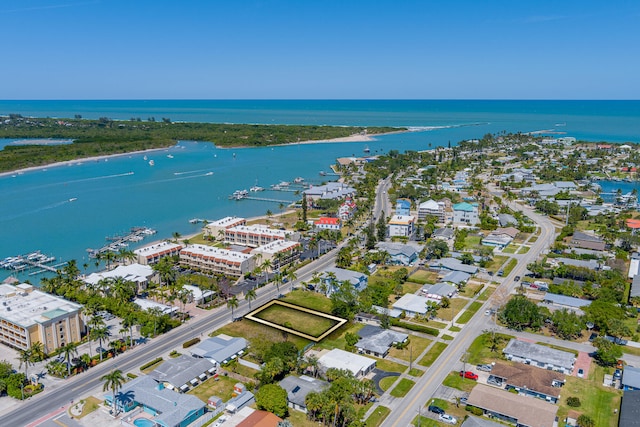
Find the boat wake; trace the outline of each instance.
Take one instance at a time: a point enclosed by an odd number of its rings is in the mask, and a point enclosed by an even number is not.
[[[174,172],[174,175],[178,176],[197,173],[208,171],[210,170],[208,169],[201,169],[203,170],[199,170],[180,172]]]
[[[145,184],[152,184],[166,182],[170,182],[188,179],[197,178],[208,176],[212,176],[214,172],[208,172],[203,174],[193,175],[182,176],[177,178],[172,178],[142,183]]]
[[[408,131],[413,132],[420,132],[436,130],[445,129],[449,129],[466,127],[479,126],[489,125],[489,122],[475,122],[473,123],[467,123],[454,125],[434,126],[407,126]]]
[[[67,199],[63,201],[58,202],[43,206],[26,212],[14,213],[14,215],[9,215],[5,217],[0,217],[0,221],[7,220],[12,220],[26,216],[32,215],[43,211],[57,208],[67,204],[72,203],[78,199],[76,198],[70,198],[72,199]]]

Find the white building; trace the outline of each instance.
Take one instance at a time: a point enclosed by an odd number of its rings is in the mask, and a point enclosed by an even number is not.
[[[215,239],[222,239],[224,235],[224,231],[229,228],[244,225],[246,224],[246,219],[238,217],[226,217],[210,223],[209,223],[203,227],[204,233],[204,237],[207,237]]]
[[[415,224],[415,216],[393,215],[390,220],[388,224],[390,237],[407,237],[411,236],[414,230]]]
[[[86,284],[95,286],[101,281],[107,279],[114,279],[121,278],[126,281],[135,283],[138,292],[145,290],[155,274],[153,268],[148,265],[144,265],[135,263],[125,266],[121,265],[112,270],[106,270],[92,273],[83,280]]]
[[[257,247],[262,246],[277,240],[286,240],[299,234],[288,231],[268,228],[266,225],[259,224],[249,226],[243,225],[231,227],[225,230],[225,235],[224,240],[229,243],[253,247]],[[298,239],[296,237],[292,240]]]
[[[142,265],[151,265],[157,263],[162,258],[169,256],[178,256],[180,251],[183,247],[182,245],[168,241],[164,241],[159,243],[154,244],[137,249],[133,251],[137,258],[137,262]]]
[[[434,216],[438,218],[438,222],[442,223],[445,222],[445,205],[444,201],[439,201],[429,200],[420,204],[418,208],[418,220],[423,221],[429,216]]]
[[[362,378],[374,369],[376,365],[376,361],[373,359],[339,349],[333,349],[319,358],[318,361],[318,365],[321,371],[325,373],[330,368],[342,369],[350,371],[357,378]]]
[[[454,216],[453,221],[454,225],[465,225],[472,226],[477,224],[480,222],[479,217],[478,206],[475,202],[474,204],[463,202],[453,205],[453,210]]]
[[[281,266],[287,265],[297,260],[300,255],[300,244],[297,242],[293,242],[285,240],[277,240],[254,249],[250,252],[253,255],[261,257],[260,263],[267,260],[271,261],[272,268],[278,268]]]
[[[187,267],[207,272],[216,273],[220,273],[225,275],[238,277],[255,269],[255,257],[252,255],[204,245],[196,244],[188,246],[181,251],[180,256],[180,264]]]

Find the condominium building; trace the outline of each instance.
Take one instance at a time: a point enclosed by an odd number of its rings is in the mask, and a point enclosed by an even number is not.
[[[396,236],[407,237],[411,236],[414,230],[415,223],[415,219],[413,216],[393,215],[389,221],[388,226],[389,232],[389,236],[393,237]]]
[[[480,222],[478,208],[478,203],[471,203],[463,202],[454,205],[453,208],[454,213],[453,224],[456,225],[475,225]]]
[[[420,204],[418,208],[418,220],[423,221],[429,216],[434,216],[438,218],[438,222],[442,223],[445,222],[445,201],[440,201],[429,200]]]
[[[84,328],[80,313],[83,306],[40,291],[29,284],[23,283],[15,286],[7,284],[0,284],[0,342],[21,350],[28,349],[36,342],[42,343],[45,353],[49,353],[71,342],[79,342],[81,338],[81,332]]]
[[[187,267],[197,269],[205,272],[216,273],[220,273],[225,275],[238,277],[255,269],[255,259],[254,255],[198,244],[186,246],[180,253],[180,264]]]
[[[254,247],[262,246],[277,240],[286,240],[293,236],[292,240],[297,240],[298,233],[293,233],[285,230],[271,229],[264,225],[259,224],[248,226],[244,225],[231,227],[225,230],[225,241],[232,244]]]
[[[222,240],[224,236],[224,231],[230,228],[247,224],[246,223],[246,219],[238,217],[226,217],[219,220],[209,223],[203,227],[204,237]]]
[[[298,242],[294,242],[283,240],[277,240],[252,250],[251,254],[261,258],[259,262],[263,262],[269,260],[273,268],[278,268],[296,261],[300,255],[300,245]]]
[[[155,264],[162,258],[169,256],[177,256],[183,247],[181,244],[166,241],[154,244],[137,249],[133,251],[137,258],[137,263],[144,265],[150,265]]]

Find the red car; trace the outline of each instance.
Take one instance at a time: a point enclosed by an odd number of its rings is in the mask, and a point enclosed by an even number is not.
[[[460,376],[464,377],[465,378],[477,381],[478,379],[478,375],[470,371],[460,371]]]

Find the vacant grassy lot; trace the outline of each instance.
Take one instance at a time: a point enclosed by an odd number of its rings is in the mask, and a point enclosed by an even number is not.
[[[412,294],[416,292],[421,288],[422,288],[423,284],[421,284],[413,282],[406,282],[402,285],[403,289],[403,294],[411,293]]]
[[[275,304],[255,314],[255,317],[272,323],[277,325],[284,326],[314,337],[318,337],[338,323],[336,320],[327,318],[303,311],[288,307]]]
[[[466,305],[470,300],[459,298],[454,298],[450,300],[450,306],[446,308],[440,308],[438,311],[438,317],[443,320],[447,321],[451,321]]]
[[[286,302],[322,312],[327,313],[331,313],[331,300],[323,295],[319,293],[301,290],[296,290],[287,294],[283,299]]]
[[[259,340],[274,342],[289,341],[295,344],[298,349],[302,349],[312,341],[290,334],[285,334],[273,328],[248,320],[242,320],[230,323],[215,331],[211,336],[220,334],[224,334],[236,337],[242,337],[252,343]]]
[[[619,408],[622,394],[622,391],[602,386],[603,376],[604,373],[603,368],[598,367],[593,375],[588,379],[582,379],[571,376],[567,376],[565,385],[562,392],[562,397],[557,415],[560,419],[564,419],[570,409],[572,409],[587,415],[593,419],[597,427],[617,427],[619,413],[614,413],[614,408]],[[567,398],[573,396],[578,397],[582,405],[578,408],[571,408],[566,404]]]
[[[432,341],[428,339],[416,336],[410,336],[410,343],[405,348],[401,349],[391,348],[389,352],[389,356],[403,360],[409,362],[411,358],[415,361],[415,360],[428,346]]]
[[[82,413],[76,418],[81,418],[98,409],[102,401],[97,398],[93,396],[89,396],[84,402],[83,408],[82,409]]]
[[[477,301],[485,301],[492,295],[496,288],[495,286],[488,286],[477,299]]]
[[[408,278],[408,281],[421,284],[429,283],[433,284],[437,282],[438,278],[438,273],[429,271],[422,270],[418,270]]]
[[[314,346],[322,349],[326,349],[330,350],[336,348],[345,349],[346,345],[345,335],[349,332],[356,334],[365,325],[360,323],[347,323],[330,334],[328,336]]]
[[[474,364],[479,364],[488,363],[492,360],[497,359],[501,359],[502,351],[513,336],[502,334],[494,334],[501,340],[495,352],[492,352],[489,347],[489,343],[491,338],[491,333],[486,333],[477,337],[469,347],[467,351],[468,355],[467,363]]]
[[[213,378],[208,379],[200,385],[189,391],[187,393],[195,396],[206,403],[211,396],[218,396],[225,402],[232,398],[233,387],[238,381],[229,377],[223,376],[219,376],[217,381]]]
[[[464,244],[464,248],[469,250],[474,248],[480,245],[481,244],[482,236],[476,235],[468,235],[465,239]]]
[[[369,417],[365,422],[365,427],[378,427],[387,417],[391,413],[390,409],[384,406],[379,406]]]
[[[403,378],[390,393],[391,396],[400,398],[405,396],[408,393],[415,383],[415,382],[405,378]]]
[[[470,298],[474,296],[481,290],[484,285],[483,283],[471,282],[470,282],[465,285],[464,290],[461,294],[462,295],[466,297]]]
[[[503,254],[504,253],[512,254],[515,253],[518,248],[518,246],[514,244],[511,244],[502,250]]]
[[[418,363],[422,366],[428,367],[432,365],[432,364],[440,355],[444,351],[448,344],[440,342],[436,342],[425,355]]]
[[[476,301],[470,304],[470,305],[465,311],[456,321],[456,323],[459,323],[466,324],[480,308],[482,305],[482,303]]]
[[[517,265],[518,261],[517,259],[511,259],[508,264],[504,267],[504,276],[507,276],[513,269],[516,265]]]
[[[499,256],[494,256],[492,260],[487,264],[486,269],[489,271],[497,272],[507,260],[509,258],[505,256],[497,255]]]
[[[443,382],[443,385],[467,392],[471,392],[472,389],[477,385],[477,381],[461,377],[458,371],[452,371],[445,379]]]

